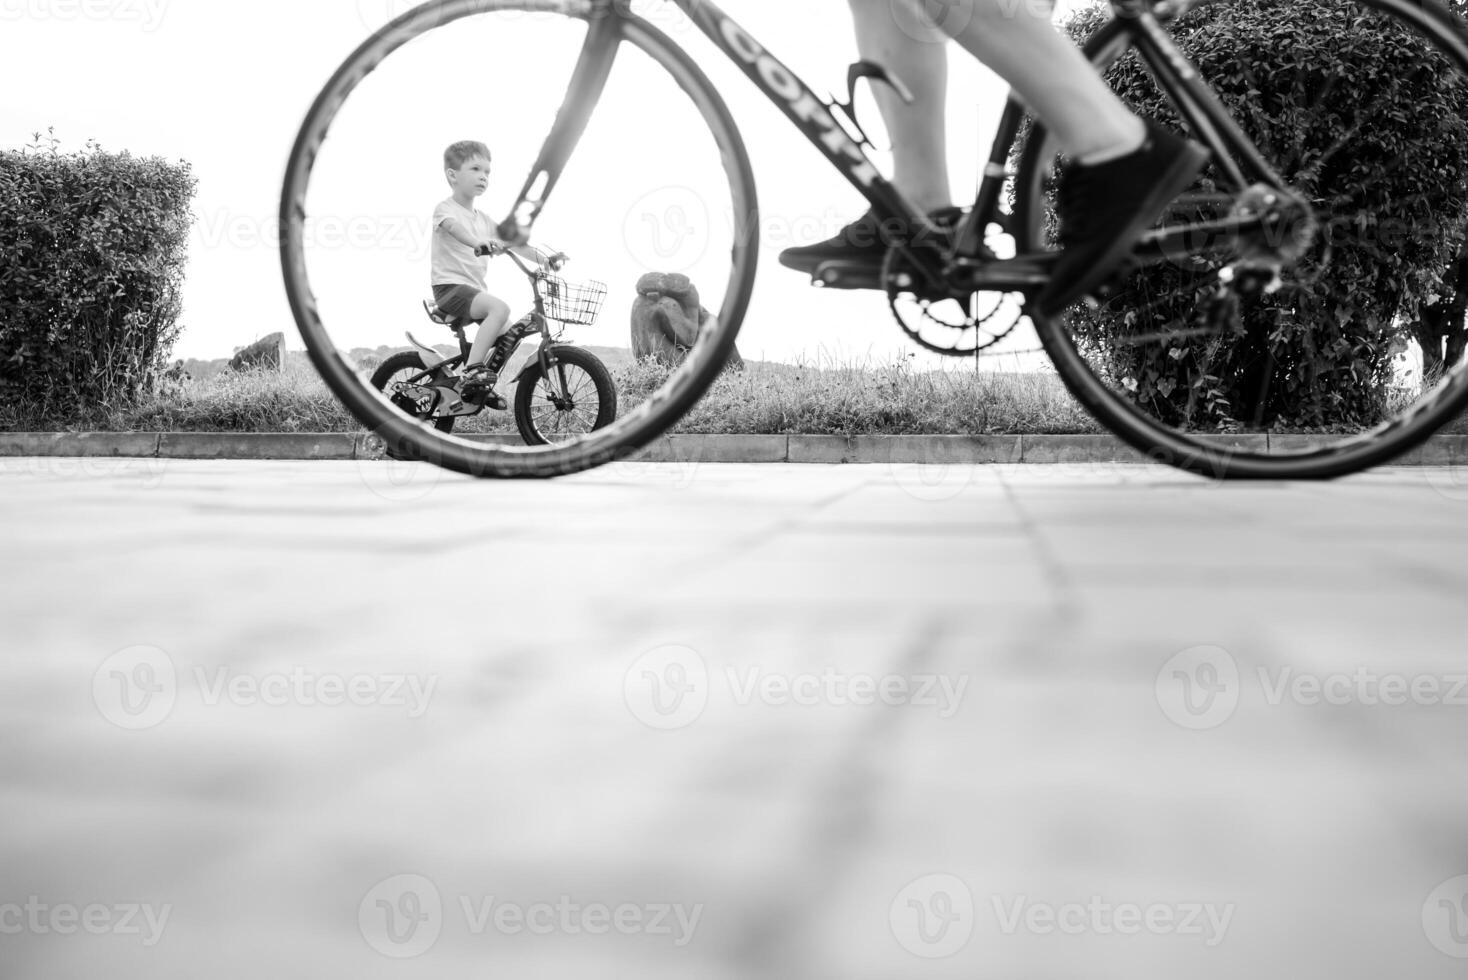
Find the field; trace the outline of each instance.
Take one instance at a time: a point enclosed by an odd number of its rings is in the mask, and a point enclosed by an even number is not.
[[[743,372],[727,372],[673,431],[688,433],[858,434],[1072,433],[1101,431],[1070,398],[1055,375],[1046,373],[919,372],[900,362],[885,366],[784,364],[752,361]],[[281,371],[228,372],[221,361],[185,363],[194,376],[130,407],[88,410],[64,428],[76,430],[125,431],[337,432],[361,429],[319,379],[304,355],[292,353]],[[662,381],[662,370],[653,365],[635,363],[626,349],[591,348],[614,373],[623,410],[640,402]],[[513,431],[513,420],[505,413],[490,413],[461,425],[464,432]],[[0,417],[0,429],[53,429],[42,420]],[[366,375],[390,350],[351,352],[355,361]]]

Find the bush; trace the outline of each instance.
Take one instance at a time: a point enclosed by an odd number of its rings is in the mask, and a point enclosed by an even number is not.
[[[1393,362],[1434,305],[1459,291],[1458,258],[1468,211],[1468,86],[1441,84],[1449,64],[1411,33],[1387,34],[1381,20],[1355,25],[1346,6],[1331,0],[1238,0],[1200,8],[1173,29],[1173,37],[1240,124],[1328,223],[1321,232],[1334,251],[1320,279],[1244,305],[1240,317],[1250,336],[1243,340],[1217,337],[1127,346],[1117,338],[1197,322],[1201,297],[1196,276],[1177,265],[1155,266],[1133,276],[1108,306],[1074,317],[1072,327],[1081,346],[1154,417],[1174,427],[1230,429],[1257,422],[1264,428],[1323,429],[1372,425],[1381,418],[1393,383]],[[1111,68],[1107,80],[1138,112],[1180,129],[1182,125],[1137,58],[1131,54]],[[1103,10],[1086,10],[1067,25],[1077,41],[1086,38],[1105,17]],[[1352,221],[1329,221],[1342,202],[1350,202]],[[1263,401],[1262,418],[1235,418]],[[1214,191],[1211,167],[1202,177],[1201,191]]]
[[[187,164],[106,152],[92,142],[81,152],[60,153],[55,138],[36,135],[37,142],[19,151],[0,151],[0,253],[5,256],[0,278],[0,403],[10,404],[12,413],[66,421],[95,407],[130,402],[153,385],[168,367],[169,352],[179,333],[178,316],[195,181]]]

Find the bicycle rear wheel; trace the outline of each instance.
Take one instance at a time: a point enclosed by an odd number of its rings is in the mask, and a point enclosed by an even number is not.
[[[1462,21],[1434,0],[1303,0],[1293,5],[1233,0],[1202,8],[1171,28],[1174,39],[1258,148],[1315,213],[1320,231],[1271,295],[1220,280],[1220,269],[1241,259],[1237,250],[1194,251],[1163,263],[1133,266],[1119,275],[1099,309],[1080,304],[1054,318],[1032,315],[1045,348],[1073,394],[1105,425],[1151,458],[1214,478],[1330,478],[1382,463],[1417,445],[1468,407],[1465,307],[1468,299],[1468,36]],[[1022,157],[1018,180],[1018,246],[1023,253],[1055,249],[1054,183],[1061,163],[1053,138],[1037,125]],[[1126,37],[1115,23],[1104,25],[1085,46],[1112,85],[1137,110],[1181,130],[1180,118],[1134,55],[1123,56]],[[1215,161],[1163,219],[1174,223],[1226,217],[1245,189]]]
[[[293,313],[316,369],[351,412],[398,454],[481,477],[548,477],[575,472],[623,457],[662,434],[707,390],[732,352],[752,291],[758,247],[758,215],[752,168],[731,114],[705,74],[663,31],[610,0],[440,0],[417,7],[378,30],[338,68],[310,109],[289,158],[281,205],[283,275]],[[697,284],[711,316],[686,359],[657,390],[611,425],[551,446],[515,447],[472,442],[413,423],[357,377],[339,350],[381,344],[395,311],[415,308],[428,280],[428,216],[446,191],[438,158],[445,146],[469,138],[490,144],[495,171],[481,209],[503,223],[502,234],[552,245],[574,256],[576,275],[612,284],[601,322],[609,346],[625,348],[635,282],[645,272],[683,272]],[[449,77],[472,77],[475,63],[465,52],[483,54],[484,94],[469,105],[444,105]],[[490,267],[490,288],[517,306],[531,301],[525,281]],[[630,351],[610,363],[629,363]],[[372,182],[361,179],[366,160]]]

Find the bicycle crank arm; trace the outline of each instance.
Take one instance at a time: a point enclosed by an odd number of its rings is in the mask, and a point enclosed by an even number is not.
[[[958,260],[950,269],[949,282],[956,289],[972,292],[1021,293],[1028,294],[1038,291],[1049,282],[1051,271],[1058,258],[1058,252],[1015,256],[1011,259],[995,261]]]

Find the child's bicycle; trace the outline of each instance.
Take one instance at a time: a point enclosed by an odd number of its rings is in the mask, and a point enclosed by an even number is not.
[[[566,324],[590,325],[596,320],[607,292],[604,283],[572,284],[542,269],[531,268],[512,252],[479,251],[480,255],[507,254],[532,283],[536,308],[509,328],[497,342],[485,364],[496,374],[504,368],[526,337],[541,334],[540,346],[514,379],[513,413],[519,433],[527,445],[550,445],[568,441],[611,424],[617,413],[617,394],[614,382],[603,362],[588,350],[562,342]],[[458,419],[478,415],[486,409],[484,397],[464,396],[460,370],[472,349],[465,330],[476,322],[464,317],[452,318],[425,302],[424,307],[433,323],[449,327],[457,337],[461,353],[446,359],[408,333],[408,339],[419,349],[395,354],[380,364],[371,378],[372,386],[387,397],[393,406],[415,421],[431,424],[438,432],[449,433]]]
[[[483,476],[555,476],[623,457],[660,435],[698,400],[722,371],[750,302],[761,223],[749,157],[724,99],[694,58],[648,18],[671,14],[709,39],[865,199],[894,240],[881,271],[830,264],[813,275],[818,285],[884,291],[900,328],[925,349],[972,358],[994,352],[1025,315],[1067,389],[1099,421],[1153,459],[1211,477],[1328,478],[1382,463],[1419,444],[1468,406],[1468,345],[1463,342],[1468,246],[1468,33],[1457,0],[1114,0],[1082,50],[1133,103],[1210,149],[1210,164],[1159,227],[1144,236],[1101,299],[1046,316],[1031,301],[1046,288],[1057,254],[1056,141],[1011,98],[984,164],[979,192],[956,226],[939,226],[882,176],[853,106],[861,77],[908,97],[904,83],[870,62],[851,66],[847,102],[821,97],[712,0],[651,0],[634,13],[623,0],[433,0],[402,14],[363,43],[328,81],[306,117],[290,157],[282,196],[283,274],[297,323],[322,377],[359,419],[389,440],[451,469]],[[524,243],[550,201],[568,199],[573,182],[614,192],[646,170],[623,159],[641,151],[649,164],[676,159],[682,174],[713,173],[697,198],[664,206],[668,230],[713,229],[721,238],[701,250],[727,258],[727,281],[698,283],[713,312],[688,356],[653,395],[604,429],[540,451],[478,446],[401,422],[337,357],[312,289],[305,242],[313,178],[334,125],[355,117],[342,109],[370,76],[382,94],[400,48],[428,52],[476,30],[507,58],[524,51],[550,108],[533,123],[502,126],[530,167],[498,233],[505,241]],[[1417,342],[1421,366],[1403,370],[1397,352]],[[598,155],[584,145],[609,131],[622,139]],[[690,222],[688,211],[704,208],[729,220]]]

